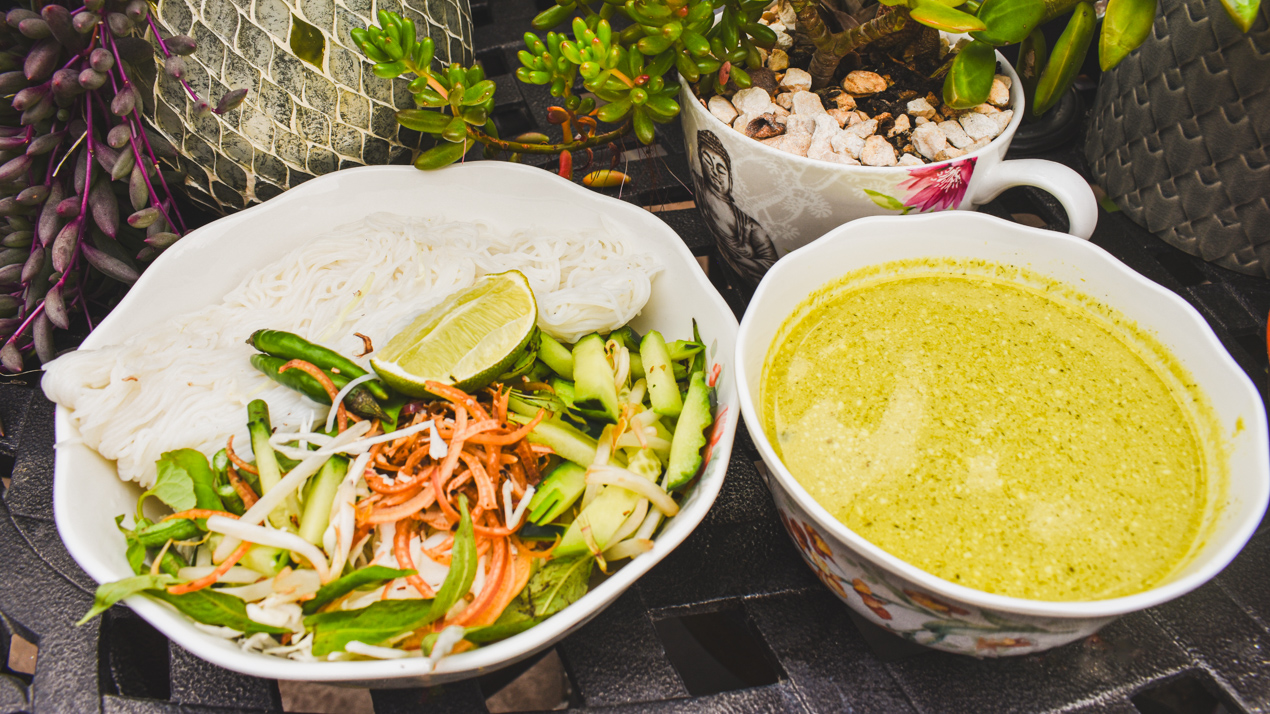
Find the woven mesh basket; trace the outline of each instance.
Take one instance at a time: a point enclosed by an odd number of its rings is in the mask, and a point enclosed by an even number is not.
[[[165,34],[190,34],[199,46],[187,60],[187,80],[202,97],[214,104],[227,89],[248,88],[245,104],[223,116],[196,117],[185,88],[162,72],[161,59],[151,87],[154,125],[181,150],[189,195],[221,213],[268,199],[314,176],[353,166],[408,162],[421,141],[421,135],[397,125],[395,110],[415,107],[405,79],[388,80],[375,77],[368,62],[355,47],[348,32],[355,27],[365,28],[379,9],[390,10],[413,19],[421,37],[426,33],[436,42],[436,63],[472,63],[472,24],[468,0],[158,0],[154,14]],[[291,47],[304,47],[304,60]]]
[[[1167,242],[1187,252],[1236,271],[1270,277],[1270,41],[1270,2],[1263,1],[1258,19],[1249,33],[1241,33],[1216,0],[1165,0],[1150,37],[1114,70],[1103,73],[1084,151],[1094,178],[1129,217]]]

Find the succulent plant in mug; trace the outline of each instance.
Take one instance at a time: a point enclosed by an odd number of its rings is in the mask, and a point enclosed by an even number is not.
[[[36,0],[8,11],[0,25],[0,97],[0,161],[0,319],[0,368],[17,373],[32,354],[42,363],[55,356],[54,329],[70,329],[72,316],[82,311],[91,330],[90,303],[104,302],[116,293],[114,287],[136,281],[141,266],[178,240],[188,229],[174,201],[174,188],[185,180],[179,172],[162,169],[159,159],[175,160],[177,150],[144,124],[143,70],[155,67],[155,46],[164,58],[164,70],[180,80],[184,72],[184,57],[195,50],[195,41],[187,36],[160,37],[146,0],[89,0],[82,6]],[[241,103],[247,90],[228,91],[214,108],[185,85],[199,112],[226,112]]]

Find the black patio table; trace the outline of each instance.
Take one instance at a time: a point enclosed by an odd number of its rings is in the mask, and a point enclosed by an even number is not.
[[[1231,566],[1211,583],[1174,602],[1120,619],[1093,637],[1041,654],[994,660],[940,653],[905,643],[860,619],[813,577],[780,527],[772,501],[757,472],[758,455],[742,425],[722,492],[708,516],[687,541],[584,628],[553,648],[566,678],[560,703],[571,711],[884,712],[1073,712],[1201,714],[1270,711],[1270,536],[1261,529]],[[0,475],[5,476],[0,511],[0,712],[283,712],[278,683],[223,670],[189,655],[121,605],[83,628],[72,624],[88,608],[95,585],[72,561],[58,537],[53,519],[53,407],[39,390],[35,375],[0,383]],[[1198,308],[1265,397],[1267,383],[1266,316],[1270,309],[1270,283],[1209,265],[1160,242],[1119,213],[1102,212],[1093,240],[1143,275],[1173,290]],[[715,257],[712,238],[693,204],[681,133],[675,124],[660,127],[659,149],[623,151],[617,165],[634,179],[619,198],[656,211],[707,264],[712,279],[739,317],[750,295]],[[551,98],[543,90],[515,82],[516,52],[530,17],[551,3],[480,0],[472,3],[477,57],[498,83],[496,118],[504,136],[537,129]],[[374,712],[484,712],[489,698],[539,660],[532,660],[470,681],[427,689],[373,691]],[[1051,196],[1032,189],[1010,189],[983,211],[1064,231],[1067,217]],[[1083,170],[1078,137],[1038,155]],[[612,156],[606,148],[595,152],[594,168],[609,168]],[[39,647],[33,668],[29,665],[28,642]]]

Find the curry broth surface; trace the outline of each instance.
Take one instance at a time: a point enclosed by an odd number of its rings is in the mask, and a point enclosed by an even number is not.
[[[1139,592],[1163,580],[1185,561],[1199,537],[1207,501],[1204,456],[1192,422],[1166,382],[1111,324],[1048,297],[1045,292],[983,275],[909,274],[820,292],[815,306],[796,313],[767,357],[761,397],[767,434],[792,474],[818,502],[859,535],[906,562],[952,582],[993,593],[1042,600],[1100,599]]]

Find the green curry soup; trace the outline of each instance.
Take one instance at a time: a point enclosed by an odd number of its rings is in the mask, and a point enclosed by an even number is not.
[[[1115,597],[1145,590],[1174,573],[1202,541],[1213,480],[1195,419],[1174,391],[1187,389],[1180,366],[1153,367],[1150,357],[1163,352],[1134,345],[1141,332],[1104,307],[1099,315],[1058,297],[1058,284],[1009,266],[951,261],[895,264],[902,269],[845,277],[807,299],[781,329],[764,366],[761,397],[767,435],[792,474],[820,504],[859,535],[900,559],[954,583],[994,593],[1043,600],[1083,600]]]

